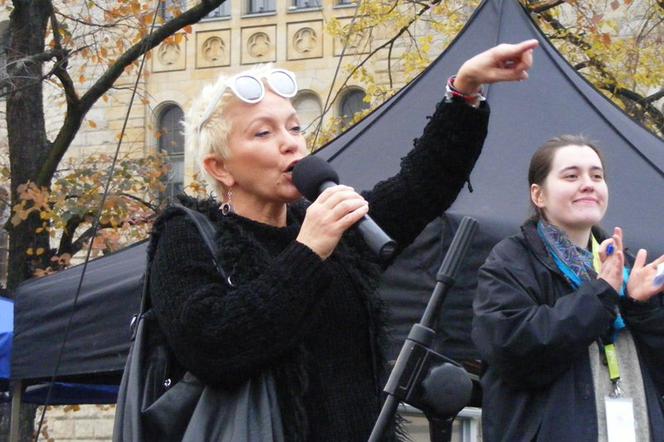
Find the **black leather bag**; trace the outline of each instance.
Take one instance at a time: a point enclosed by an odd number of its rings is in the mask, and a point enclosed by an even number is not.
[[[280,412],[278,408],[275,383],[270,371],[265,372],[233,390],[214,389],[203,384],[189,372],[184,373],[175,360],[149,304],[149,262],[146,269],[140,312],[133,324],[132,341],[119,390],[114,425],[113,442],[177,441],[196,442],[209,441],[232,442],[282,442],[284,438]],[[194,222],[214,258],[217,254],[214,239],[215,228],[204,215],[181,206],[177,206]],[[215,262],[218,270],[230,286],[230,282],[219,264]]]

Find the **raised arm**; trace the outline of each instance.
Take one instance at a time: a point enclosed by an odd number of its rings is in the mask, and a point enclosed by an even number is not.
[[[532,52],[538,44],[536,40],[529,40],[518,44],[502,44],[479,54],[466,61],[452,80],[451,89],[454,93],[448,92],[448,98],[439,104],[419,139],[415,141],[413,149],[402,160],[400,172],[395,176],[378,184],[372,191],[364,194],[369,203],[371,217],[402,246],[408,245],[430,221],[444,212],[453,202],[469,176],[479,155],[487,133],[489,110],[487,105],[473,102],[482,84],[510,81],[525,80],[533,61]]]

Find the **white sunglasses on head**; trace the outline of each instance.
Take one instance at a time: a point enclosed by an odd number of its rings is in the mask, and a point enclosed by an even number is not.
[[[262,79],[265,78],[271,90],[277,94],[285,98],[292,98],[297,94],[298,90],[295,74],[290,71],[282,69],[271,69],[269,72],[261,76],[245,73],[238,74],[230,78],[227,83],[210,102],[204,114],[199,127],[199,131],[205,125],[214,112],[227,89],[230,89],[237,98],[248,104],[254,104],[260,102],[265,96],[266,91]]]

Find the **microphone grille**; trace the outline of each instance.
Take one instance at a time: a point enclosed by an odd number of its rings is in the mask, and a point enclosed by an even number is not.
[[[330,182],[339,183],[339,179],[338,175],[331,165],[324,160],[316,156],[310,155],[299,161],[294,168],[292,174],[294,183],[298,190],[310,201],[314,201],[319,194],[321,185],[326,182]]]

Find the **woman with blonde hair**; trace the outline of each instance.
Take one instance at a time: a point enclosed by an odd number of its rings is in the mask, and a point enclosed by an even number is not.
[[[350,227],[368,213],[402,246],[409,245],[428,222],[441,213],[454,201],[480,153],[488,122],[488,108],[478,93],[483,83],[526,79],[536,40],[515,45],[500,45],[467,61],[449,83],[447,98],[440,104],[411,152],[403,159],[400,172],[363,195],[344,185],[332,186],[311,202],[304,201],[292,180],[292,169],[308,153],[298,117],[290,100],[298,92],[294,73],[265,66],[220,79],[196,98],[185,120],[188,152],[196,152],[201,169],[219,198],[201,201],[183,196],[182,203],[205,214],[216,225],[219,256],[215,257],[230,277],[225,282],[218,273],[195,227],[175,211],[167,211],[156,224],[151,247],[151,298],[161,327],[180,364],[207,385],[230,390],[267,369],[274,375],[286,441],[366,441],[380,409],[381,376],[384,362],[380,344],[383,333],[382,308],[374,292],[381,270],[362,239]]]

